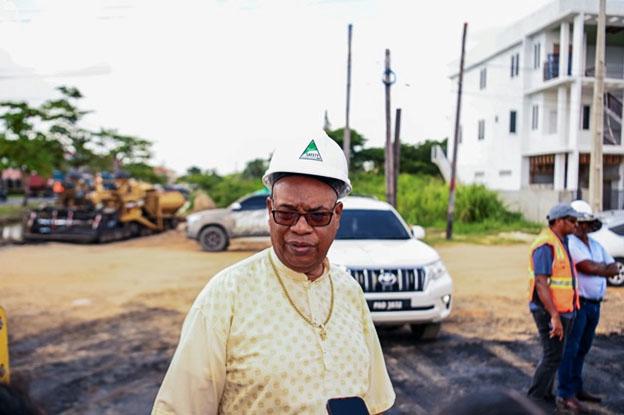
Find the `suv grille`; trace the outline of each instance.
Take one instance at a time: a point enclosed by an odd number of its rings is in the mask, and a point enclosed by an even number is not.
[[[395,292],[418,291],[423,291],[425,279],[425,272],[423,268],[399,269],[348,269],[351,275],[361,286],[364,292]]]

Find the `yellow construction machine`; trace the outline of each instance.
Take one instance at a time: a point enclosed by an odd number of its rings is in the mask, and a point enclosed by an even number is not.
[[[31,211],[24,221],[24,240],[48,240],[86,242],[109,242],[162,231],[176,227],[178,222],[176,213],[186,201],[184,195],[177,191],[166,191],[158,189],[152,185],[131,179],[125,175],[118,175],[113,186],[105,186],[96,182],[94,190],[77,199],[75,188],[69,189],[59,197],[59,203]]]
[[[9,350],[8,341],[8,329],[7,318],[5,310],[0,306],[0,383],[10,384]]]

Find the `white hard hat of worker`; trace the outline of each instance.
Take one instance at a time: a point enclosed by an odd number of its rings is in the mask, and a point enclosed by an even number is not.
[[[334,188],[339,198],[344,197],[350,193],[352,189],[348,174],[348,165],[344,154],[340,146],[323,131],[321,131],[313,135],[308,134],[293,138],[282,144],[274,151],[269,166],[262,179],[265,186],[271,189],[276,181],[283,177],[294,174],[314,176],[327,183]]]
[[[576,200],[570,203],[572,208],[581,214],[577,221],[592,221],[596,219],[594,215],[591,207],[588,203],[583,200]]]
[[[594,232],[598,230],[602,227],[602,223],[599,218],[594,215],[591,207],[588,203],[583,200],[575,200],[569,205],[582,215],[577,219],[580,222],[590,222],[591,231]]]

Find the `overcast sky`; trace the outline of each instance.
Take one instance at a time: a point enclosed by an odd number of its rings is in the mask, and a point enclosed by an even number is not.
[[[471,44],[543,6],[549,0],[526,0],[519,2],[492,0],[439,0],[431,2],[393,0],[221,1],[209,0],[0,0],[0,99],[24,99],[38,102],[50,96],[57,85],[76,85],[85,96],[81,107],[95,111],[84,121],[88,128],[108,127],[154,141],[154,161],[182,173],[192,165],[227,173],[242,169],[248,160],[265,157],[290,135],[321,129],[325,109],[334,128],[345,126],[347,24],[354,24],[351,126],[368,138],[368,146],[382,146],[385,139],[384,90],[381,81],[385,48],[390,48],[397,81],[392,90],[392,106],[403,108],[402,139],[412,144],[425,139],[442,139],[449,135],[453,109],[452,85],[448,79],[448,64],[459,55],[462,23],[467,20]]]

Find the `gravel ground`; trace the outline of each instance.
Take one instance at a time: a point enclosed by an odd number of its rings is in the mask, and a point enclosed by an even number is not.
[[[248,256],[265,246],[264,242],[246,241],[237,243],[226,253],[204,253],[180,232],[173,231],[165,234],[107,245],[91,246],[50,243],[0,248],[0,302],[8,311],[13,376],[30,385],[31,394],[52,414],[147,414],[176,345],[183,318],[194,298],[209,278],[222,268]],[[525,299],[528,244],[485,246],[450,243],[436,246],[455,281],[454,310],[436,342],[416,342],[406,328],[379,331],[389,371],[397,392],[397,402],[391,414],[430,414],[458,397],[492,386],[504,386],[519,390],[526,390],[540,350]],[[624,324],[621,311],[624,305],[624,289],[609,288],[598,336],[586,364],[586,382],[589,388],[606,396],[605,404],[593,407],[594,413],[609,414],[624,413]]]

